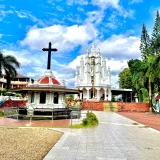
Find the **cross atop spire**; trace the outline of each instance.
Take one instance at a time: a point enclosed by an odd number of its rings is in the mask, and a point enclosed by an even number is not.
[[[41,49],[44,51],[48,51],[48,58],[47,65],[47,69],[51,69],[51,51],[55,51],[56,53],[57,49],[55,48],[51,48],[51,44],[52,46],[51,42],[49,42],[49,46],[50,47]]]

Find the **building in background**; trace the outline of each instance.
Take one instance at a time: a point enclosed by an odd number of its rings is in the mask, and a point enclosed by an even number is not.
[[[93,99],[98,101],[101,100],[111,101],[111,96],[112,98],[111,91],[111,79],[110,66],[106,67],[106,60],[100,56],[100,49],[96,49],[94,44],[93,42],[90,50],[86,50],[86,54],[84,58],[82,55],[80,62],[80,67],[76,69],[75,83],[75,87],[82,91],[82,94],[80,94],[80,98],[81,98],[84,100],[88,100]]]
[[[21,74],[17,74],[17,76],[11,80],[11,88],[23,88],[27,86],[29,82],[30,78],[22,75]],[[6,90],[6,86],[8,86],[6,84],[7,82],[4,74],[0,79],[0,89],[1,91]],[[33,78],[32,81],[33,83]]]

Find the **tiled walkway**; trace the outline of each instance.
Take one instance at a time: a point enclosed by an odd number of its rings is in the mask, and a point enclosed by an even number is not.
[[[135,121],[133,121],[116,113],[110,112],[95,112],[98,117],[99,121],[99,125],[97,127],[84,129],[78,129],[76,130],[64,128],[59,130],[65,133],[43,160],[160,160],[160,135],[159,131],[149,128],[141,124],[136,125]]]

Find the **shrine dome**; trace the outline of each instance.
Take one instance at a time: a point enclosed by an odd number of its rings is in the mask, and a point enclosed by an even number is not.
[[[61,85],[59,81],[55,79],[55,77],[53,75],[51,70],[46,70],[45,73],[45,75],[41,78],[38,80],[38,83],[41,85]]]
[[[39,82],[39,84],[52,84],[59,85],[61,84],[57,81],[59,80],[54,79],[56,78],[50,77],[44,76],[46,77],[43,77],[38,80]]]

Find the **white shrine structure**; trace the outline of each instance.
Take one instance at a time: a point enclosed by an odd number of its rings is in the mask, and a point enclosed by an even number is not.
[[[35,79],[33,83],[31,79],[30,80],[27,86],[22,88],[16,88],[11,91],[18,92],[27,93],[28,95],[28,109],[26,110],[45,109],[52,109],[56,110],[61,111],[65,110],[66,106],[65,100],[65,96],[68,94],[77,94],[80,92],[76,89],[67,88],[63,79],[62,83],[60,83],[54,76],[51,70],[51,51],[56,50],[51,48],[51,41],[49,44],[49,48],[44,49],[43,51],[49,51],[48,55],[47,68],[44,74],[41,78],[37,79]]]
[[[80,98],[84,100],[92,100],[97,101],[102,100],[111,101],[111,96],[112,98],[111,91],[111,79],[110,66],[106,67],[106,60],[100,56],[100,49],[98,49],[96,48],[94,43],[92,43],[91,49],[86,51],[85,57],[81,55],[80,66],[81,67],[77,67],[75,79],[75,87],[83,92],[80,94]]]

